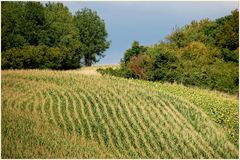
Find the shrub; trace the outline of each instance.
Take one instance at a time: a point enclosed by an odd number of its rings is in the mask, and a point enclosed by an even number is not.
[[[105,69],[99,68],[98,67],[97,72],[101,73],[103,75],[110,75],[118,77],[122,77],[129,78],[133,77],[133,75],[130,70],[126,67],[123,67],[114,69],[110,67],[109,67]]]
[[[207,19],[200,20],[199,22],[194,21],[190,24],[178,29],[174,32],[166,37],[167,41],[148,47],[144,46],[140,46],[138,42],[134,41],[131,48],[127,49],[125,53],[121,64],[121,68],[117,70],[112,70],[108,69],[105,73],[130,78],[135,78],[156,81],[162,81],[175,82],[187,85],[191,85],[218,90],[231,93],[238,93],[239,79],[238,75],[239,51],[238,33],[239,27],[238,22],[239,18],[238,14],[238,10],[234,10],[230,16],[223,17],[214,21]]]
[[[149,55],[139,54],[139,55],[132,57],[131,58],[129,64],[130,71],[132,72],[135,78],[142,79],[151,80],[151,72],[153,68],[153,62],[152,62],[153,60],[151,56]]]
[[[127,49],[125,53],[124,52],[124,56],[122,60],[120,60],[124,63],[130,62],[128,61],[132,58],[130,57],[137,56],[139,54],[144,53],[147,49],[147,47],[140,45],[138,41],[133,41],[131,48]]]
[[[6,51],[2,52],[2,69],[32,69],[37,68],[44,69],[42,68],[57,69],[62,69],[79,68],[80,66],[80,57],[76,57],[76,56],[72,50],[65,48],[53,47],[49,47],[44,45],[40,45],[38,46],[25,46],[21,48],[13,48]]]

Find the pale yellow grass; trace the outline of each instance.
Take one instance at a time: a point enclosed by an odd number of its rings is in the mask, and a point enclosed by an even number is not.
[[[94,75],[98,76],[102,75],[98,72],[97,73],[97,69],[101,68],[104,69],[110,67],[114,69],[120,66],[117,64],[115,65],[98,65],[94,66],[86,67],[79,68],[81,69],[67,71],[67,72],[71,72],[72,74],[72,72],[81,74],[86,75]]]

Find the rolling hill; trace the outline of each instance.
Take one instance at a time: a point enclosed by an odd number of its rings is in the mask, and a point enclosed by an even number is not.
[[[77,71],[26,70],[7,70],[2,72],[2,158],[238,158],[238,114],[237,99],[233,97],[214,92],[172,84],[155,83],[129,79],[118,78],[109,76],[91,75],[82,74]]]

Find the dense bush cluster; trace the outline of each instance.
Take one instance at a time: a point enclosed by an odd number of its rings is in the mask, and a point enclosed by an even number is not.
[[[74,52],[72,52],[67,48],[49,47],[45,45],[32,46],[28,45],[21,48],[13,48],[6,51],[2,53],[2,67],[3,69],[8,68],[12,68],[12,69],[16,68],[25,69],[32,69],[37,68],[44,69],[48,68],[53,69],[60,69],[65,68],[63,69],[78,68],[79,66],[80,59],[79,55]]]
[[[109,47],[109,42],[106,40],[107,34],[104,21],[97,15],[97,13],[89,9],[85,8],[78,12],[73,16],[66,6],[61,3],[48,3],[44,4],[39,2],[2,2],[1,8],[2,28],[1,32],[2,66],[3,69],[14,68],[18,69],[25,68],[40,68],[63,69],[77,68],[80,67],[80,60],[87,62],[85,65],[90,65],[98,61],[103,56],[103,52]]]
[[[137,42],[133,42],[132,47],[126,51],[121,62],[121,67],[118,69],[113,70],[113,69],[100,70],[101,73],[130,78],[135,78],[154,81],[162,81],[175,82],[187,85],[193,85],[233,93],[237,93],[239,84],[238,69],[239,57],[238,53],[239,47],[239,23],[238,10],[234,10],[231,15],[223,17],[214,21],[207,19],[200,20],[199,22],[193,21],[192,23],[181,28],[176,29],[173,33],[166,37],[166,41],[152,46],[142,46]]]

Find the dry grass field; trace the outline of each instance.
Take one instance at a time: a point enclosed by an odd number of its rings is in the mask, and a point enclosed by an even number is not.
[[[237,99],[231,96],[226,96],[216,92],[210,92],[200,89],[184,87],[176,84],[170,84],[154,83],[99,75],[94,68],[84,68],[79,70],[71,71],[29,70],[10,70],[2,71],[2,98],[1,102],[2,108],[2,158],[238,158],[238,131],[235,131],[238,124],[238,114]],[[224,114],[223,119],[219,114]],[[214,113],[210,112],[214,109]]]

